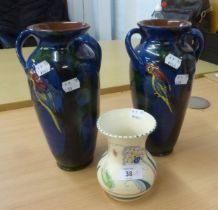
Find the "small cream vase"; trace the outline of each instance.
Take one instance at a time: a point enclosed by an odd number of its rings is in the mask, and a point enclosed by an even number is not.
[[[113,110],[102,115],[97,122],[97,126],[100,132],[107,136],[108,140],[108,151],[105,152],[99,162],[97,168],[97,174],[98,180],[102,188],[114,199],[122,201],[131,201],[139,198],[153,186],[156,176],[156,164],[149,152],[145,148],[145,142],[148,136],[156,127],[156,120],[149,114],[142,110],[127,108],[121,109]]]

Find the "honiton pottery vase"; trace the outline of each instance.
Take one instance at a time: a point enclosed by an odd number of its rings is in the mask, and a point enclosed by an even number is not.
[[[49,146],[56,160],[59,167],[66,170],[77,170],[85,167],[92,161],[95,148],[97,131],[96,124],[99,112],[99,73],[101,62],[101,49],[98,43],[85,32],[89,29],[89,24],[76,22],[54,22],[52,23],[42,23],[29,26],[26,30],[22,32],[17,39],[16,45],[17,55],[25,71],[28,81],[32,99],[38,118],[47,140]],[[26,39],[31,36],[36,39],[38,44],[36,48],[26,62],[22,54],[22,46]]]
[[[196,63],[202,51],[204,43],[203,37],[200,31],[196,28],[192,28],[191,23],[187,21],[171,20],[145,20],[138,23],[139,28],[132,29],[127,35],[125,40],[126,48],[131,60],[130,65],[130,83],[133,103],[135,108],[142,109],[154,116],[157,121],[157,129],[148,138],[147,147],[151,154],[159,156],[166,155],[172,152],[178,138],[184,118],[192,87],[196,67]],[[133,48],[131,39],[134,34],[139,34],[141,38],[140,44]]]
[[[97,167],[97,175],[99,183],[105,192],[114,199],[121,201],[131,201],[140,198],[151,189],[156,178],[156,165],[154,160],[150,154],[145,148],[145,143],[147,136],[156,128],[156,120],[149,114],[142,110],[127,108],[113,110],[103,114],[97,121],[97,126],[100,132],[106,136],[108,140],[108,149],[102,156]]]

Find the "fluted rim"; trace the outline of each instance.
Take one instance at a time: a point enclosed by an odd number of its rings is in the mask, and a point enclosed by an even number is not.
[[[142,112],[142,116],[141,121],[144,122],[146,121],[148,125],[148,121],[149,122],[149,126],[144,126],[144,132],[141,132],[135,135],[119,135],[115,133],[109,132],[109,129],[105,128],[103,120],[109,115],[114,114],[114,121],[115,120],[117,116],[116,114],[119,112],[126,112],[126,115],[130,114],[131,110],[135,110],[131,108],[124,108],[122,109],[115,109],[105,113],[100,116],[97,121],[97,127],[100,132],[106,136],[113,138],[124,139],[134,139],[144,137],[142,136],[147,136],[154,131],[157,125],[157,123],[154,117],[150,114],[142,110],[139,110]],[[138,120],[140,120],[139,118]]]

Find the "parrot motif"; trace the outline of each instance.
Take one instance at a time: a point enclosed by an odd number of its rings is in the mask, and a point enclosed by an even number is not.
[[[47,84],[45,84],[42,80],[36,73],[34,70],[30,70],[29,74],[29,78],[31,82],[32,81],[34,91],[36,98],[36,99],[49,113],[58,131],[61,132],[61,128],[60,126],[57,118],[56,115],[60,110],[62,106],[62,102],[61,97],[53,93],[56,93],[52,91],[56,91],[57,92],[51,85]]]
[[[161,72],[157,65],[156,65],[152,63],[148,63],[146,66],[146,72],[152,76],[152,87],[154,91],[154,95],[158,96],[167,106],[169,108],[170,112],[173,112],[173,110],[172,106],[170,102],[170,97],[171,87],[167,78],[164,74],[165,73]]]

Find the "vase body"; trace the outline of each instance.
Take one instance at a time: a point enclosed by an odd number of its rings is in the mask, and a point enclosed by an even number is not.
[[[49,146],[58,164],[62,169],[69,170],[75,170],[83,168],[92,161],[95,148],[97,132],[96,123],[99,111],[99,73],[101,61],[101,49],[97,42],[86,33],[89,26],[83,23],[57,22],[58,23],[38,24],[31,26],[18,37],[16,45],[18,58],[23,66],[27,76],[32,99],[38,118],[47,140]],[[27,61],[25,61],[20,50],[25,39],[30,36],[35,37],[38,43],[36,48]]]
[[[147,147],[151,154],[161,156],[171,153],[175,145],[181,129],[192,87],[195,71],[196,63],[203,49],[203,37],[199,30],[192,28],[190,23],[185,21],[155,20],[147,20],[147,21],[138,22],[139,28],[133,29],[126,35],[126,48],[131,59],[130,66],[130,84],[133,104],[135,108],[142,109],[154,116],[157,121],[157,129],[148,138],[147,143]],[[139,33],[142,37],[139,45],[133,48],[131,42],[131,38],[134,33]],[[189,44],[191,39],[192,44]]]
[[[150,190],[153,185],[156,178],[156,164],[149,152],[145,150],[145,142],[148,134],[153,131],[156,125],[156,122],[152,116],[141,110],[141,115],[136,117],[131,115],[135,110],[126,108],[126,109],[114,110],[104,114],[100,117],[97,123],[99,131],[108,137],[108,149],[102,156],[97,167],[97,174],[98,180],[103,190],[109,194],[114,199],[122,201],[130,201],[139,198],[149,190]],[[146,127],[143,123],[147,123]]]

